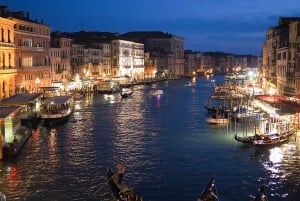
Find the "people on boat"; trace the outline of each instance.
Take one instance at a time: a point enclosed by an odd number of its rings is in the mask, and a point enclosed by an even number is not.
[[[126,167],[124,162],[121,162],[116,165],[116,169],[118,177],[118,183],[121,184],[122,184],[123,180],[124,174]]]

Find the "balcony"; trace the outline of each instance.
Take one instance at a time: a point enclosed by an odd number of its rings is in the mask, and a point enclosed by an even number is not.
[[[17,73],[17,69],[1,69],[0,67],[0,73],[1,75],[6,74],[16,74]]]
[[[285,86],[284,89],[284,94],[286,95],[290,95],[291,96],[296,95],[296,90],[294,88],[288,87]]]
[[[287,72],[286,75],[288,77],[295,77],[295,72]]]
[[[35,47],[23,46],[19,46],[19,48],[23,51],[29,51],[40,52],[45,51],[45,48],[43,47]]]
[[[0,42],[0,46],[3,47],[12,47],[12,48],[16,46],[12,43],[2,42]]]
[[[24,67],[18,67],[18,71],[20,72],[24,72],[39,71],[45,71],[50,70],[52,69],[48,66],[36,66],[26,67],[22,66]]]

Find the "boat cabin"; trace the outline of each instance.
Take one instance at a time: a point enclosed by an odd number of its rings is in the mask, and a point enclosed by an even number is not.
[[[16,94],[8,98],[1,100],[0,105],[1,106],[20,106],[21,108],[19,114],[21,120],[23,125],[30,123],[31,122],[32,124],[34,120],[40,118],[41,114],[41,106],[40,108],[42,101],[42,93],[19,93],[21,94]]]
[[[0,106],[0,131],[1,137],[4,143],[11,143],[14,141],[15,137],[14,135],[21,126],[21,119],[20,119],[22,108],[21,106],[10,106],[4,107],[6,106]]]

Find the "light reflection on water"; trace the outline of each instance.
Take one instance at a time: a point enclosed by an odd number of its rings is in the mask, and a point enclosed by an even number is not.
[[[211,175],[215,175],[221,201],[248,200],[259,191],[260,185],[266,185],[266,189],[272,201],[286,200],[293,201],[299,196],[300,172],[299,162],[300,160],[299,143],[294,141],[277,147],[263,148],[257,148],[241,144],[234,140],[234,126],[229,127],[211,126],[205,123],[206,113],[204,106],[212,88],[211,81],[199,78],[195,86],[188,87],[184,86],[185,80],[164,82],[160,83],[155,86],[143,86],[135,87],[132,98],[121,99],[120,94],[106,95],[96,95],[77,102],[75,111],[67,124],[51,129],[41,127],[35,131],[17,159],[0,161],[1,173],[0,190],[4,192],[10,200],[112,200],[112,196],[108,187],[104,186],[96,197],[92,196],[93,191],[106,181],[105,171],[109,167],[114,167],[121,159],[127,163],[125,182],[143,196],[145,201],[176,200],[194,200],[206,184]],[[164,94],[160,97],[151,97],[148,92],[154,87],[164,89]]]

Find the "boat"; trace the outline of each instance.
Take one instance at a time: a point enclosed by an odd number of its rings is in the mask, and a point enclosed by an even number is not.
[[[66,95],[64,96],[56,96],[46,99],[43,105],[41,112],[41,117],[42,123],[46,126],[62,123],[68,120],[74,109],[74,97],[70,95]]]
[[[258,119],[263,118],[264,114],[265,113],[257,109],[255,109],[251,107],[243,106],[245,107],[241,106],[236,108],[232,111],[232,119],[239,121],[241,120],[254,119]]]
[[[186,81],[185,86],[192,86],[192,82],[187,82]]]
[[[251,144],[257,146],[274,145],[283,143],[290,139],[290,137],[294,135],[295,131],[291,129],[284,132],[271,134],[260,134],[262,135],[257,134],[253,136],[245,136],[243,137],[235,135],[235,140],[236,140],[243,143]]]
[[[206,119],[207,123],[212,124],[227,124],[229,123],[229,119],[227,118],[220,118],[212,116],[207,118]]]
[[[219,201],[218,194],[215,182],[215,178],[213,175],[210,180],[206,187],[203,190],[199,196],[198,195],[197,201]]]
[[[128,188],[123,182],[121,183],[119,183],[119,175],[115,173],[110,169],[108,169],[107,174],[108,183],[112,192],[114,196],[117,201],[141,201],[143,200],[141,196],[137,194],[134,193],[132,189]]]
[[[81,91],[74,91],[72,94],[74,98],[74,100],[82,100],[84,98],[85,94]]]
[[[120,90],[120,94],[122,98],[127,98],[132,96],[133,92],[132,88],[131,90],[126,89],[128,88],[123,88]]]
[[[163,90],[159,89],[154,89],[150,91],[150,95],[152,96],[156,96],[163,95],[164,91],[163,93]]]
[[[271,127],[268,122],[264,128],[265,131],[258,134],[255,134],[251,136],[241,136],[235,135],[235,140],[236,140],[242,143],[250,144],[255,146],[259,146],[274,145],[283,143],[287,141],[295,134],[295,130],[290,126],[287,124],[282,124],[276,123],[272,123]]]
[[[220,112],[218,109],[216,113],[214,113],[207,118],[206,117],[206,122],[210,124],[227,124],[231,121],[230,120],[224,112]]]
[[[262,186],[259,191],[259,193],[258,193],[253,201],[268,201],[265,191],[265,187],[263,186]]]

